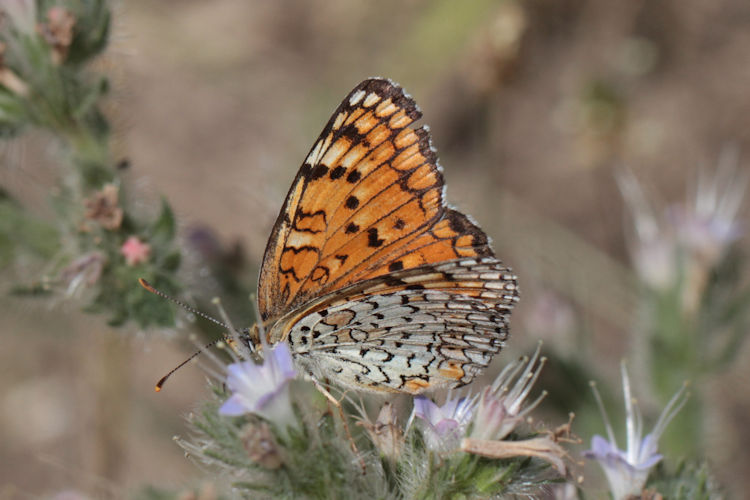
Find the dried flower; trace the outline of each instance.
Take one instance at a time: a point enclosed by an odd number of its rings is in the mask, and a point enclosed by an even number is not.
[[[17,95],[25,97],[29,95],[29,90],[28,86],[18,75],[5,65],[5,52],[7,48],[7,44],[0,42],[0,85],[6,88]]]
[[[461,442],[461,451],[490,458],[501,459],[523,456],[539,458],[553,465],[560,475],[565,475],[566,469],[564,460],[567,455],[563,448],[550,436],[540,436],[524,440],[518,441],[488,440],[472,438],[464,438]]]
[[[39,24],[37,29],[40,34],[52,48],[52,59],[55,64],[60,64],[66,57],[73,38],[73,27],[75,24],[75,18],[72,13],[62,7],[54,6],[47,11],[47,23]]]
[[[403,429],[398,425],[396,409],[390,402],[386,402],[382,407],[374,424],[366,421],[360,423],[367,431],[373,443],[383,456],[390,460],[394,461],[398,459],[401,454],[404,442]]]
[[[137,236],[131,236],[122,244],[120,251],[129,266],[134,266],[148,261],[150,255],[151,249],[150,245],[141,241]]]
[[[531,358],[525,356],[506,366],[493,383],[481,392],[470,435],[461,441],[461,451],[498,459],[520,456],[538,457],[552,464],[561,475],[565,474],[564,460],[566,453],[556,441],[554,435],[541,436],[521,441],[503,441],[507,436],[535,409],[546,395],[545,391],[526,407],[525,402],[547,359],[539,358],[541,342]]]
[[[251,413],[261,416],[271,423],[289,423],[294,419],[289,394],[289,382],[295,378],[296,373],[288,344],[281,342],[268,350],[268,354],[262,365],[251,361],[244,361],[231,364],[227,368],[228,374],[226,385],[232,393],[231,397],[225,401],[219,410],[220,415],[235,416]]]
[[[84,201],[86,209],[85,217],[98,223],[107,230],[114,230],[119,228],[122,222],[123,216],[123,211],[118,205],[118,187],[111,183],[104,186],[101,190],[96,192],[89,198]]]
[[[460,439],[464,434],[470,422],[475,409],[475,398],[460,397],[447,400],[443,405],[439,406],[429,399],[423,396],[416,396],[414,400],[414,406],[412,416],[421,419],[425,425],[425,442],[428,448],[435,451],[445,451],[457,448]]]
[[[248,424],[243,429],[241,437],[242,443],[251,460],[256,463],[267,469],[277,469],[283,464],[278,445],[268,424],[261,421],[262,422]]]
[[[62,281],[67,284],[67,293],[71,294],[78,290],[82,284],[90,287],[94,285],[100,278],[106,259],[102,253],[94,251],[84,255],[78,258],[61,271],[61,277]]]
[[[629,378],[624,362],[621,367],[626,412],[627,450],[620,450],[617,446],[613,430],[598,392],[592,383],[592,388],[604,420],[609,440],[597,435],[593,436],[591,449],[585,452],[583,456],[597,461],[604,471],[610,486],[610,490],[615,500],[625,499],[632,495],[640,495],[646,482],[651,468],[663,458],[658,452],[658,441],[666,427],[686,402],[685,387],[681,388],[671,399],[661,414],[653,431],[642,438],[642,416],[635,400],[631,395]]]
[[[502,440],[515,429],[540,402],[546,395],[545,391],[534,401],[524,408],[524,404],[546,361],[543,357],[537,365],[541,347],[541,343],[530,359],[526,356],[506,366],[496,379],[491,386],[486,387],[481,393],[472,431],[470,437],[477,439],[490,440]]]

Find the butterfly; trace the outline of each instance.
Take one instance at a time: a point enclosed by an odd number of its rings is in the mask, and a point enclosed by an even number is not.
[[[417,394],[429,389],[457,387],[471,382],[501,349],[508,335],[509,314],[519,297],[516,275],[495,257],[487,236],[470,217],[446,205],[442,172],[426,126],[411,127],[422,115],[414,100],[396,84],[387,79],[373,78],[361,82],[341,102],[311,149],[293,181],[265,248],[258,284],[258,306],[267,345],[287,342],[297,364],[309,373],[347,388]],[[243,337],[256,344],[261,341],[256,334]]]
[[[272,230],[263,257],[258,286],[259,324],[244,330],[230,343],[237,350],[255,354],[265,347],[287,342],[296,364],[316,380],[327,380],[345,388],[418,394],[431,389],[460,387],[472,381],[501,349],[507,337],[510,312],[519,297],[516,275],[495,257],[487,236],[470,217],[446,205],[444,180],[427,126],[411,126],[422,115],[414,100],[396,84],[387,79],[373,78],[361,82],[340,103],[299,169]],[[141,279],[145,288],[162,295]],[[166,376],[156,385],[159,390]]]

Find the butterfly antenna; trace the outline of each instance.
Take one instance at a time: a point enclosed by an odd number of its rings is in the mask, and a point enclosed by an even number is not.
[[[170,371],[164,376],[159,380],[155,386],[155,392],[160,392],[164,384],[168,378],[178,370],[196,357],[207,349],[215,345],[220,342],[226,340],[223,338],[219,338],[207,344],[202,348],[194,353]]]
[[[204,313],[199,311],[183,302],[155,288],[146,280],[142,278],[139,278],[139,284],[148,291],[154,294],[170,301],[180,306],[189,312],[219,325],[228,330],[233,331],[230,325],[228,325],[223,322]]]

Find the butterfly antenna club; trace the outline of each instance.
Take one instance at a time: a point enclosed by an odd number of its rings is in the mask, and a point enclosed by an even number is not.
[[[155,392],[160,392],[167,379],[178,370],[184,366],[206,350],[220,342],[225,341],[223,337],[210,342],[194,353],[170,371],[157,382],[155,386]]]

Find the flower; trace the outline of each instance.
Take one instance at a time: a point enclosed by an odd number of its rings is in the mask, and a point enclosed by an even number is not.
[[[697,187],[686,203],[672,205],[658,212],[634,176],[628,170],[619,174],[617,179],[620,190],[633,218],[634,234],[631,243],[631,253],[637,273],[645,284],[656,291],[670,291],[677,283],[683,286],[683,309],[689,312],[696,309],[712,269],[721,261],[729,247],[739,238],[741,231],[736,216],[741,206],[748,183],[748,174],[738,171],[735,160],[724,155],[716,172],[711,179],[702,173],[698,177]]]
[[[279,468],[283,463],[278,444],[275,439],[269,425],[265,422],[247,424],[242,430],[241,437],[242,444],[251,460],[265,468],[271,470]]]
[[[459,397],[447,400],[443,405],[439,406],[429,399],[423,396],[416,396],[414,400],[414,406],[411,419],[416,417],[422,420],[425,425],[424,439],[428,448],[435,451],[443,451],[457,448],[460,439],[464,434],[470,422],[476,406],[476,398]]]
[[[7,49],[7,44],[3,42],[0,42],[0,85],[6,88],[10,91],[20,96],[28,96],[29,92],[28,85],[13,71],[5,65],[5,53]],[[0,10],[0,24],[2,13]]]
[[[636,402],[631,395],[629,378],[624,362],[621,366],[626,413],[627,450],[620,450],[617,446],[613,430],[596,387],[592,383],[592,388],[604,420],[608,436],[608,440],[598,435],[593,436],[590,450],[584,452],[584,457],[596,460],[603,469],[609,483],[611,492],[615,500],[624,499],[631,495],[640,495],[646,482],[651,468],[663,458],[658,452],[658,441],[666,427],[686,402],[685,387],[681,388],[671,399],[661,414],[652,432],[642,438],[642,417]]]
[[[251,361],[244,361],[231,364],[227,367],[228,374],[226,384],[232,394],[219,409],[220,414],[228,416],[237,416],[249,413],[258,415],[273,423],[289,421],[289,417],[293,416],[288,388],[289,383],[296,375],[290,350],[286,343],[281,342],[269,350],[269,354],[261,365]]]
[[[52,48],[52,56],[53,60],[56,64],[60,64],[66,57],[73,38],[73,28],[75,24],[75,18],[71,12],[59,6],[53,6],[48,9],[47,14],[47,23],[42,23],[37,26],[37,30],[44,39]]]
[[[564,461],[568,454],[557,442],[559,437],[554,433],[524,440],[510,441],[503,440],[533,411],[547,394],[542,394],[528,406],[523,406],[546,361],[543,357],[538,364],[541,342],[531,358],[524,357],[506,366],[491,385],[483,389],[479,395],[448,399],[444,405],[439,406],[424,396],[415,396],[411,422],[415,416],[424,422],[424,442],[429,450],[441,452],[458,451],[498,459],[517,457],[534,457],[547,461],[563,476],[566,472]]]
[[[667,214],[676,229],[678,240],[698,259],[703,260],[710,268],[719,261],[728,247],[740,237],[742,231],[736,217],[742,203],[748,182],[747,172],[738,173],[730,165],[736,164],[736,159],[730,159],[720,166],[713,178],[708,178],[702,171],[699,175],[697,186],[693,195],[693,199],[682,205],[676,206]]]
[[[497,459],[521,456],[535,457],[549,462],[563,476],[566,470],[563,459],[566,455],[554,436],[540,436],[518,441],[508,441],[504,440],[539,404],[546,395],[544,391],[533,402],[525,407],[525,402],[545,363],[547,358],[539,358],[541,342],[531,357],[525,356],[506,366],[491,385],[485,388],[480,394],[478,408],[474,415],[471,433],[461,441],[460,449],[465,452]]]
[[[543,357],[538,364],[541,343],[530,359],[526,356],[505,367],[493,383],[482,391],[470,438],[488,440],[502,440],[516,428],[541,401],[547,395],[545,391],[529,405],[524,408],[524,404],[546,361]]]
[[[95,251],[86,254],[76,259],[62,270],[60,277],[67,285],[67,293],[70,295],[74,294],[84,284],[90,287],[97,283],[101,276],[106,259],[102,253]]]
[[[566,472],[565,459],[567,455],[565,451],[557,442],[553,436],[547,435],[518,441],[490,440],[471,438],[464,438],[461,442],[460,451],[496,459],[512,458],[521,456],[538,458],[546,461],[554,467],[560,475],[564,476]]]
[[[84,201],[85,209],[86,207],[85,217],[98,223],[106,229],[111,230],[118,229],[122,223],[123,215],[123,211],[118,205],[118,197],[119,199],[118,187],[113,184],[107,184],[100,190],[96,192],[89,198]]]
[[[120,249],[121,254],[123,255],[128,266],[134,266],[147,261],[150,255],[151,249],[150,245],[141,241],[137,236],[130,236],[123,244]]]
[[[381,409],[375,422],[371,423],[366,418],[358,424],[363,426],[368,433],[373,443],[380,452],[383,457],[395,462],[399,457],[403,448],[404,442],[403,430],[399,426],[395,407],[389,402],[385,402]]]

